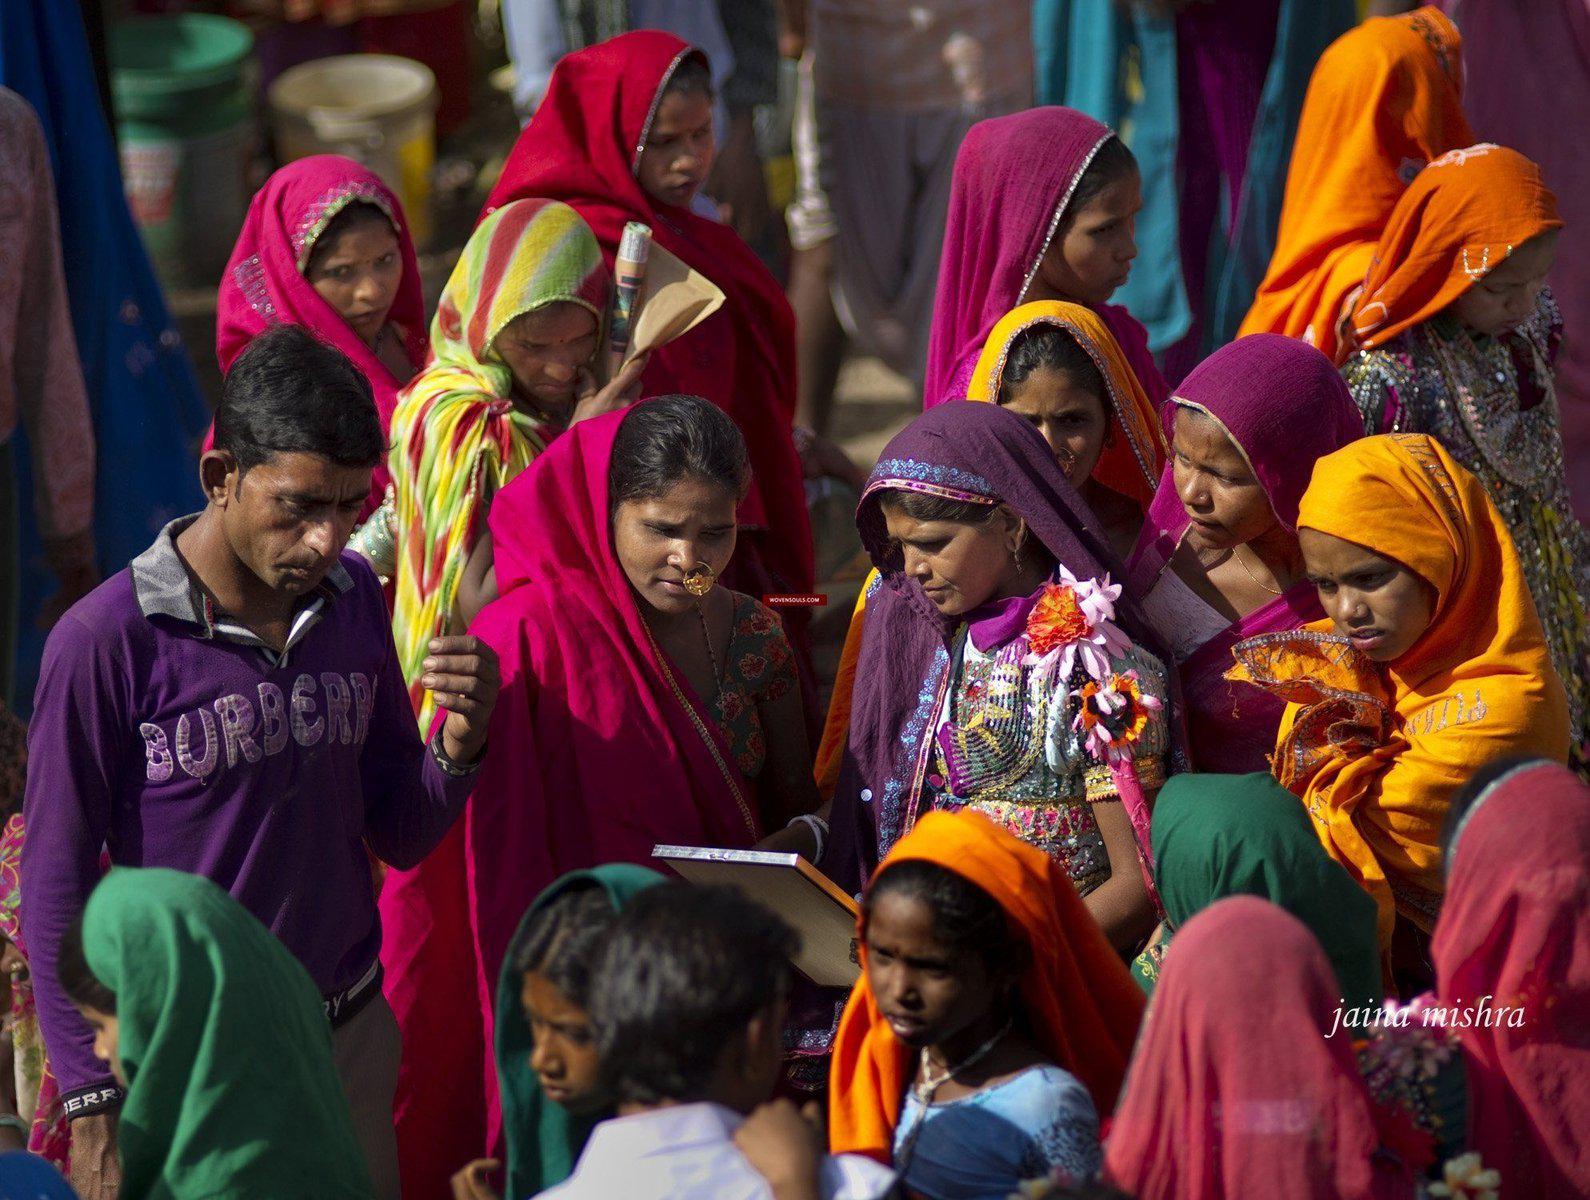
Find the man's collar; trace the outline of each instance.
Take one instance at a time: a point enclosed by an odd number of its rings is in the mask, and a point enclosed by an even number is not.
[[[133,560],[130,569],[136,598],[144,617],[164,616],[199,626],[206,638],[212,636],[217,613],[208,596],[196,585],[175,545],[176,538],[197,520],[199,513],[174,519],[164,527],[151,546]],[[329,600],[352,589],[354,579],[339,560],[333,565],[317,588],[303,598],[306,603],[319,594]]]

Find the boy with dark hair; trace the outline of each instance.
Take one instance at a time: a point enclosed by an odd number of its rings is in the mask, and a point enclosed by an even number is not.
[[[73,1123],[75,1178],[102,1195],[115,1172],[111,1146],[121,1093],[92,1052],[92,1033],[59,988],[54,963],[62,935],[99,878],[102,849],[117,864],[170,867],[206,876],[231,892],[296,954],[324,994],[337,1063],[381,1197],[397,1195],[392,1109],[400,1045],[395,1020],[381,995],[380,929],[365,846],[396,867],[412,867],[440,842],[467,799],[498,689],[497,657],[473,637],[446,637],[432,642],[427,681],[445,712],[427,746],[417,735],[379,584],[360,558],[342,553],[385,447],[368,381],[343,355],[298,327],[281,326],[262,333],[232,365],[217,414],[215,447],[199,461],[207,508],[169,523],[147,551],[69,610],[47,641],[31,729],[22,874],[23,909],[44,1038]]]
[[[782,921],[735,890],[673,882],[642,891],[621,911],[605,943],[592,984],[589,1014],[596,1033],[605,1088],[617,1100],[618,1116],[595,1127],[569,1181],[542,1194],[560,1200],[667,1200],[686,1196],[731,1200],[866,1200],[892,1195],[894,1173],[864,1158],[822,1156],[815,1135],[801,1126],[788,1102],[767,1106],[782,1069],[782,1039],[797,936]]]

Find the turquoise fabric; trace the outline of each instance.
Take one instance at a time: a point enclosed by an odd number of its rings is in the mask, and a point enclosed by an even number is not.
[[[1139,256],[1131,277],[1113,298],[1146,326],[1151,348],[1157,352],[1181,339],[1190,327],[1192,314],[1181,271],[1177,159],[1180,131],[1175,19],[1151,15],[1142,3],[1127,9],[1115,0],[1034,0],[1033,15],[1038,104],[1068,104],[1115,128],[1137,157],[1143,177],[1144,207],[1137,224]],[[1275,45],[1250,146],[1246,183],[1234,239],[1227,243],[1216,226],[1205,296],[1196,299],[1203,314],[1203,354],[1233,339],[1267,268],[1274,244],[1294,136],[1309,78],[1322,50],[1356,21],[1355,0],[1281,0]]]

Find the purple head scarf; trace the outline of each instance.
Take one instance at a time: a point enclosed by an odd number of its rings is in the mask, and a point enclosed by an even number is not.
[[[977,358],[997,322],[1023,300],[1077,186],[1099,149],[1114,135],[1111,129],[1077,110],[1047,105],[974,124],[962,142],[955,164],[925,374],[924,404],[929,408],[946,401],[964,399]],[[1093,308],[1107,322],[1151,401],[1162,403],[1168,391],[1149,352],[1144,329],[1123,307],[1105,304]]]
[[[1187,376],[1162,414],[1170,437],[1177,405],[1196,408],[1218,422],[1247,460],[1283,527],[1295,532],[1299,505],[1317,460],[1363,435],[1363,425],[1341,375],[1325,354],[1301,341],[1269,332],[1244,336],[1213,353]],[[1314,587],[1302,579],[1284,594],[1233,624],[1203,645],[1180,665],[1192,762],[1198,770],[1237,773],[1267,770],[1284,704],[1259,688],[1225,681],[1235,644],[1250,637],[1295,629],[1323,616]],[[1172,464],[1166,466],[1128,570],[1132,594],[1146,597],[1168,565],[1190,521],[1176,489]]]
[[[880,500],[882,490],[898,486],[958,499],[1003,502],[1015,512],[1052,556],[1080,578],[1121,577],[1121,569],[1089,508],[1068,483],[1044,440],[1026,420],[995,405],[961,401],[942,404],[921,415],[887,445],[871,476],[856,517],[863,541],[881,575],[868,601],[863,643],[858,663],[849,740],[831,815],[833,834],[823,862],[825,873],[853,893],[858,892],[884,851],[914,823],[922,773],[931,739],[927,737],[950,668],[949,649],[956,624],[940,615],[915,581],[903,575],[899,552],[891,552]],[[1131,600],[1125,594],[1116,604],[1116,624],[1131,638],[1171,664]]]

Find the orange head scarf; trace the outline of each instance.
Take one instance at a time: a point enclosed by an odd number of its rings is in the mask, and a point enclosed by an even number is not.
[[[1068,332],[1093,361],[1107,385],[1111,433],[1091,477],[1104,486],[1148,508],[1166,458],[1164,437],[1157,412],[1105,321],[1089,308],[1067,302],[1041,301],[1023,304],[1000,319],[985,343],[968,387],[967,400],[997,403],[1006,362],[1016,337],[1039,324],[1052,325]]]
[[[1240,333],[1276,332],[1310,341],[1335,360],[1341,357],[1336,330],[1349,294],[1363,282],[1378,237],[1398,198],[1424,164],[1449,150],[1475,141],[1461,106],[1461,39],[1454,24],[1436,8],[1427,6],[1407,15],[1369,19],[1334,42],[1321,57],[1310,80],[1293,148],[1275,249],[1267,273]]]
[[[1302,797],[1325,847],[1378,902],[1381,949],[1388,947],[1397,911],[1428,932],[1443,894],[1439,836],[1452,796],[1484,764],[1512,754],[1566,760],[1568,745],[1566,700],[1507,527],[1478,480],[1427,434],[1366,437],[1319,460],[1302,503],[1299,524],[1358,544],[1405,565],[1429,584],[1436,596],[1430,626],[1408,651],[1383,667],[1372,662],[1322,621],[1292,635],[1272,635],[1240,644],[1231,677],[1261,684],[1290,701],[1278,738],[1274,767],[1279,781]]]
[[[934,863],[965,878],[991,895],[1004,911],[1012,929],[1029,947],[1031,960],[1019,986],[1028,1031],[1045,1054],[1087,1086],[1102,1117],[1113,1111],[1146,1000],[1080,899],[1063,866],[974,811],[927,813],[884,859],[873,878],[897,862],[914,859]],[[834,1045],[830,1079],[830,1142],[833,1153],[857,1152],[890,1162],[894,1133],[913,1066],[911,1054],[882,1019],[868,981],[864,937],[860,949],[862,972],[845,1008]]]
[[[1437,315],[1520,247],[1538,235],[1562,227],[1554,194],[1546,187],[1539,167],[1519,152],[1489,143],[1448,152],[1423,171],[1397,204],[1382,235],[1351,321],[1358,348],[1372,349]]]

